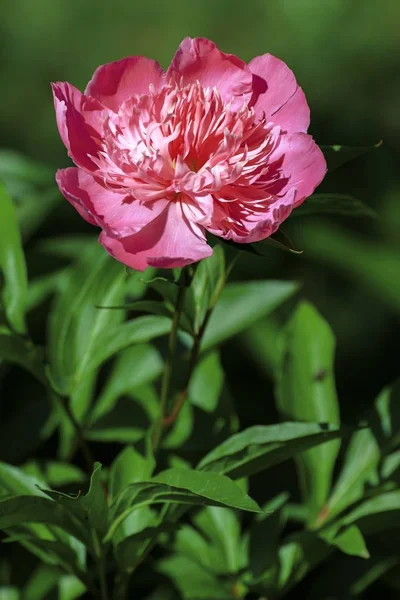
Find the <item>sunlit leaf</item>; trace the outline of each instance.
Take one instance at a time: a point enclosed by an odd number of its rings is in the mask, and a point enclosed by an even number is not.
[[[24,334],[26,330],[25,320],[24,316],[27,291],[27,277],[26,268],[19,227],[14,207],[11,199],[4,185],[0,181],[0,273],[2,280],[0,283],[0,293],[1,303],[6,315],[7,320],[11,329],[20,334]]]
[[[339,437],[343,434],[338,427],[333,425],[312,423],[300,423],[287,422],[278,425],[262,426],[255,426],[234,435],[215,448],[200,461],[198,469],[223,473],[235,478],[251,475],[295,456],[300,452]]]
[[[334,358],[335,340],[330,327],[309,303],[301,303],[286,327],[283,346],[282,361],[277,384],[277,399],[278,407],[284,419],[315,422],[327,422],[338,426],[340,421],[339,409],[334,377]],[[316,518],[319,511],[326,501],[330,492],[334,467],[340,444],[337,440],[296,456],[304,501],[310,510],[310,519]]]
[[[208,324],[203,341],[202,347],[203,351],[221,343],[242,331],[266,315],[270,313],[294,294],[298,288],[297,283],[281,281],[250,281],[252,282],[232,283],[227,285],[224,289]]]

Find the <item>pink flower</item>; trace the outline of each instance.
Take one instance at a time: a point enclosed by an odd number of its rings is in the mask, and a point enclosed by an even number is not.
[[[56,178],[61,192],[87,221],[102,228],[100,242],[111,255],[131,268],[143,271],[148,265],[167,268],[183,266],[210,256],[212,251],[205,238],[206,230],[222,238],[241,243],[256,242],[273,234],[291,212],[309,196],[325,176],[326,164],[320,149],[306,132],[309,124],[309,110],[305,97],[292,72],[282,61],[268,54],[253,59],[248,65],[235,56],[221,52],[212,42],[202,38],[185,38],[165,74],[155,61],[142,57],[131,57],[98,67],[84,94],[68,83],[53,83],[56,114],[60,135],[76,167],[58,171]]]

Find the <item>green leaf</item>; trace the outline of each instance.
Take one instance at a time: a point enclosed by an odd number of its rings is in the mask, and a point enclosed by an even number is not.
[[[357,147],[353,147],[338,145],[326,145],[320,146],[323,152],[328,165],[328,172],[332,172],[344,164],[352,160],[381,146],[383,142],[381,141],[376,144],[371,146]]]
[[[159,414],[159,398],[153,386],[149,385],[144,386],[130,390],[126,389],[123,395],[117,402],[112,410],[100,418],[92,425],[90,429],[86,429],[85,435],[90,439],[102,441],[113,441],[125,443],[132,443],[144,438],[150,427]]]
[[[114,261],[97,244],[87,248],[79,261],[63,282],[63,286],[54,303],[50,317],[49,337],[51,371],[54,382],[61,393],[70,393],[83,377],[87,377],[88,372],[95,369],[97,365],[90,366],[92,355],[97,353],[103,331],[114,328],[124,316],[120,311],[101,311],[96,308],[96,304],[112,304],[121,300],[124,292],[124,283],[126,276],[121,265]]]
[[[199,564],[190,559],[185,556],[175,555],[170,557],[165,558],[158,563],[158,570],[165,575],[172,579],[183,599],[188,600],[234,600],[234,589],[232,583],[220,580]]]
[[[223,563],[224,573],[237,573],[243,567],[242,560],[243,555],[240,522],[236,513],[231,509],[212,506],[207,506],[194,516],[194,522],[199,529],[204,533],[208,540],[215,548],[214,555],[219,556],[223,559]],[[211,556],[210,559],[215,562],[215,556]],[[212,568],[212,561],[210,567]]]
[[[207,473],[190,469],[171,468],[161,472],[152,479],[154,481],[198,495],[207,500],[212,501],[208,504],[215,505],[221,505],[252,512],[260,512],[260,509],[256,502],[249,497],[237,484],[227,477],[216,473],[208,472]]]
[[[302,302],[297,309],[286,327],[281,367],[279,373],[277,384],[277,401],[279,409],[285,419],[315,422],[327,422],[338,426],[340,422],[339,409],[334,378],[334,355],[335,341],[331,329],[310,303]],[[330,494],[333,471],[340,444],[339,439],[301,454],[296,457],[304,501],[309,508],[311,520],[315,519]]]
[[[260,319],[270,313],[295,293],[298,288],[297,283],[281,281],[255,281],[229,284],[224,288],[206,329],[202,346],[203,351],[223,342],[227,339],[241,332]]]
[[[265,580],[268,575],[275,584],[279,569],[278,551],[280,535],[286,523],[284,511],[282,510],[288,499],[288,494],[282,493],[264,506],[263,510],[270,512],[271,514],[257,516],[252,525],[250,531],[249,547],[248,551],[249,555],[249,568],[252,575],[256,579],[263,576],[265,587]]]
[[[137,482],[146,480],[150,478],[154,469],[155,465],[154,457],[150,456],[144,457],[131,446],[126,446],[116,458],[112,464],[110,471],[110,483],[109,490],[111,500],[114,500],[121,491],[130,484]]]
[[[136,563],[141,560],[142,553],[146,546],[162,532],[173,532],[176,527],[173,523],[160,523],[158,518],[151,514],[149,509],[144,509],[148,511],[146,515],[148,517],[150,513],[150,519],[147,519],[148,525],[144,526],[146,522],[143,518],[143,508],[136,511],[139,513],[141,522],[137,532],[126,537],[115,547],[115,555],[121,569],[130,572],[134,569]]]
[[[48,385],[43,362],[43,355],[42,351],[28,340],[22,337],[9,333],[3,331],[0,335],[0,359],[12,363],[19,365],[36,377],[43,385]]]
[[[362,531],[367,534],[374,533],[379,533],[387,529],[390,530],[399,524],[400,500],[400,490],[394,490],[374,496],[364,501],[348,513],[340,520],[341,524],[346,525],[357,524]]]
[[[217,407],[222,390],[224,381],[224,374],[220,360],[219,352],[215,351],[206,354],[200,360],[191,379],[188,394],[192,403],[207,412],[212,413]]]
[[[86,477],[83,471],[79,467],[65,462],[53,461],[48,461],[43,464],[39,464],[35,462],[28,463],[24,465],[24,472],[28,473],[36,471],[41,473],[43,481],[47,482],[47,484],[53,487],[59,487],[70,484],[80,484],[84,482]],[[42,481],[39,485],[43,485]]]
[[[279,596],[283,596],[293,587],[299,582],[317,565],[324,561],[333,552],[334,547],[321,538],[316,532],[306,530],[294,534],[285,539],[279,550],[279,558],[280,568],[275,593],[277,595],[279,589]]]
[[[90,422],[93,423],[103,416],[111,411],[115,406],[119,397],[129,393],[136,388],[140,387],[149,383],[155,379],[161,374],[163,367],[163,361],[158,351],[152,346],[148,344],[139,344],[123,351],[117,358],[114,364],[113,369],[90,415]]]
[[[371,208],[358,199],[348,195],[329,193],[323,194],[315,194],[311,196],[301,205],[292,212],[289,218],[319,215],[333,215],[353,217],[362,217],[377,218],[377,213]]]
[[[60,576],[59,571],[57,568],[46,565],[40,564],[33,572],[23,589],[23,600],[44,600],[51,591],[57,586]]]
[[[86,369],[90,370],[99,366],[105,361],[118,352],[134,344],[142,344],[148,342],[153,339],[169,333],[171,326],[171,319],[160,316],[143,316],[131,321],[128,321],[117,326],[108,328],[99,335],[96,341],[96,345],[86,365]]]
[[[102,536],[107,532],[108,510],[106,495],[106,491],[101,479],[101,473],[102,465],[99,463],[95,463],[93,473],[91,477],[90,486],[87,494],[79,499],[80,504],[87,514],[90,523],[100,536]]]
[[[84,543],[88,543],[84,530],[71,514],[56,502],[49,499],[30,495],[28,496],[22,495],[9,498],[0,501],[0,529],[6,529],[26,523],[44,523],[47,525],[56,525]]]
[[[349,444],[346,454],[343,468],[333,490],[332,494],[322,515],[323,519],[331,518],[339,513],[351,504],[363,496],[365,484],[377,479],[377,468],[380,458],[380,452],[376,441],[370,429],[365,428],[354,433]]]
[[[312,423],[297,423],[287,422],[278,425],[262,426],[254,426],[232,436],[218,446],[203,458],[199,464],[198,468],[207,471],[214,471],[227,474],[231,477],[237,478],[250,475],[261,471],[273,465],[278,464],[295,456],[300,452],[340,437],[342,433],[338,427],[332,425]]]
[[[143,312],[162,316],[171,317],[171,312],[163,303],[159,301],[147,300],[138,300],[134,302],[118,306],[98,306],[97,308],[101,310],[124,310],[134,312]]]
[[[11,586],[1,586],[0,584],[0,600],[20,600],[21,597],[18,588]]]
[[[177,468],[167,470],[160,473],[150,481],[135,483],[125,488],[118,497],[111,510],[112,523],[105,539],[110,539],[123,521],[135,510],[142,506],[146,506],[157,503],[171,503],[199,505],[225,506],[253,512],[259,512],[260,508],[241,488],[228,478],[214,473],[204,473],[190,469],[181,469]]]
[[[297,250],[290,239],[285,233],[282,229],[278,229],[276,232],[267,238],[258,242],[251,244],[250,245],[253,251],[260,256],[268,256],[269,247],[275,248],[296,254],[302,254],[303,250]]]
[[[68,274],[68,270],[61,270],[53,273],[47,274],[37,278],[29,282],[28,294],[27,295],[26,308],[27,312],[33,310],[42,304],[48,297],[52,295],[58,290],[59,290],[63,280]]]
[[[59,600],[75,600],[83,595],[86,590],[86,586],[76,577],[72,575],[63,575],[59,580]]]
[[[134,483],[150,479],[155,466],[155,461],[153,455],[149,452],[147,456],[143,456],[133,448],[128,446],[119,454],[113,463],[110,470],[109,487],[111,501],[114,501],[125,488]],[[130,514],[126,520],[122,523],[113,539],[113,543],[118,543],[125,538],[126,542],[122,546],[120,542],[116,550],[118,559],[125,564],[125,557],[129,556],[133,557],[137,552],[150,533],[156,533],[151,531],[154,527],[159,525],[151,509],[145,506]],[[145,534],[142,532],[145,528],[150,530]]]
[[[196,529],[188,525],[182,525],[176,535],[174,546],[174,552],[179,555],[185,556],[194,562],[200,565],[210,572],[220,576],[227,575],[229,571],[223,549],[219,543],[217,546],[211,536],[201,533]],[[198,515],[204,516],[203,509]],[[220,510],[230,510],[228,509],[217,509]]]
[[[43,484],[43,479],[28,474],[19,468],[0,461],[0,488],[2,495],[19,495],[30,494],[44,497],[44,493],[40,491],[38,486]]]
[[[225,282],[226,274],[225,258],[223,248],[219,245],[215,245],[212,256],[201,261],[197,266],[190,288],[192,294],[193,308],[192,313],[194,324],[194,332],[199,332],[200,328],[204,321],[208,310],[213,307],[218,297]]]
[[[76,384],[71,390],[69,399],[64,401],[69,402],[69,409],[78,423],[83,423],[93,399],[97,375],[97,371],[89,371],[86,376],[79,379]],[[74,453],[78,444],[75,428],[70,419],[66,419],[63,413],[59,423],[59,457],[63,460],[69,460]]]
[[[106,497],[106,489],[102,482],[101,475],[102,464],[96,462],[94,466],[89,489],[86,495],[82,496],[79,494],[75,496],[66,495],[66,494],[51,490],[43,490],[50,498],[54,499],[56,503],[63,507],[80,522],[85,527],[89,524],[91,528],[97,532],[102,537],[107,529],[108,513],[108,509]]]
[[[354,525],[352,525],[339,532],[332,540],[327,539],[327,541],[331,543],[343,552],[351,556],[357,556],[366,559],[370,557],[369,553],[366,546],[365,541],[358,527]]]
[[[384,455],[397,447],[400,441],[400,411],[399,406],[400,380],[385,388],[376,399],[374,409],[367,416],[367,420],[370,426],[354,433],[350,441],[345,457],[344,464],[324,513],[325,518],[330,518],[338,514],[353,503],[363,497],[366,484],[373,485],[379,483],[378,468]],[[396,458],[394,458],[394,468],[396,468]]]
[[[26,331],[25,318],[24,318],[27,289],[27,277],[25,261],[18,222],[13,204],[4,185],[0,183],[0,273],[4,280],[1,285],[1,302],[4,308],[7,320],[12,330],[23,335]]]
[[[278,231],[261,241],[253,243],[238,243],[231,240],[220,239],[221,242],[230,247],[234,248],[240,252],[245,252],[262,257],[268,257],[270,254],[270,247],[277,249],[282,250],[296,254],[301,254],[302,250],[295,249],[289,237],[285,233],[282,228],[278,230]]]

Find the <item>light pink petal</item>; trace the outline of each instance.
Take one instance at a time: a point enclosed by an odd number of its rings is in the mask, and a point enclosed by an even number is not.
[[[154,60],[140,56],[134,56],[103,65],[98,67],[87,87],[85,93],[99,100],[106,106],[115,112],[117,112],[122,103],[134,95],[148,94],[150,85],[154,86],[154,90],[159,90],[162,86],[164,82],[164,73],[160,65]]]
[[[287,132],[307,132],[310,120],[310,111],[304,93],[297,84],[294,74],[283,61],[269,54],[256,57],[250,61],[249,67],[253,75],[253,95],[250,102],[250,106],[254,106],[257,115],[275,123]]]
[[[76,164],[90,170],[95,170],[96,166],[90,157],[97,156],[101,138],[102,126],[107,110],[99,101],[84,95],[75,87],[66,82],[60,82],[52,84],[57,123],[61,138],[67,149],[69,155]]]
[[[139,231],[146,225],[160,214],[166,205],[167,200],[158,200],[153,203],[144,204],[127,194],[126,189],[110,189],[101,184],[101,182],[83,170],[76,168],[68,168],[57,172],[56,180],[61,192],[89,223],[100,226],[113,236],[123,237]]]
[[[203,231],[200,227],[189,222],[182,213],[179,203],[170,202],[163,212],[138,233],[127,237],[117,239],[102,232],[99,241],[113,257],[131,268],[142,271],[149,266],[153,266],[161,268],[169,268],[182,267],[188,264],[198,261],[211,255],[213,250],[207,245]]]
[[[179,84],[182,80],[183,84],[199,82],[204,87],[216,88],[225,102],[232,101],[232,109],[237,110],[250,100],[252,92],[252,75],[247,65],[234,55],[224,53],[219,50],[214,43],[204,38],[185,38],[176,53],[167,72],[167,81],[172,81]]]
[[[300,205],[305,199],[312,194],[314,190],[322,181],[326,173],[327,167],[325,159],[322,152],[311,136],[304,133],[282,135],[279,146],[275,152],[277,159],[282,161],[281,167],[284,178],[287,178],[286,190],[296,189],[296,206]]]

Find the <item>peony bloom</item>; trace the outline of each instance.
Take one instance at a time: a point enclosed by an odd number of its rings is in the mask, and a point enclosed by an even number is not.
[[[100,242],[111,255],[131,268],[143,271],[148,265],[165,268],[180,267],[212,255],[212,250],[206,241],[205,230],[225,239],[241,243],[257,242],[273,234],[291,212],[309,196],[324,177],[326,164],[320,149],[306,132],[309,124],[309,109],[303,92],[285,63],[269,54],[254,58],[248,65],[235,56],[221,52],[211,40],[187,38],[183,41],[165,74],[156,61],[143,57],[131,57],[98,67],[84,94],[68,83],[52,84],[59,133],[76,167],[59,170],[56,177],[61,192],[87,221],[102,228]]]

